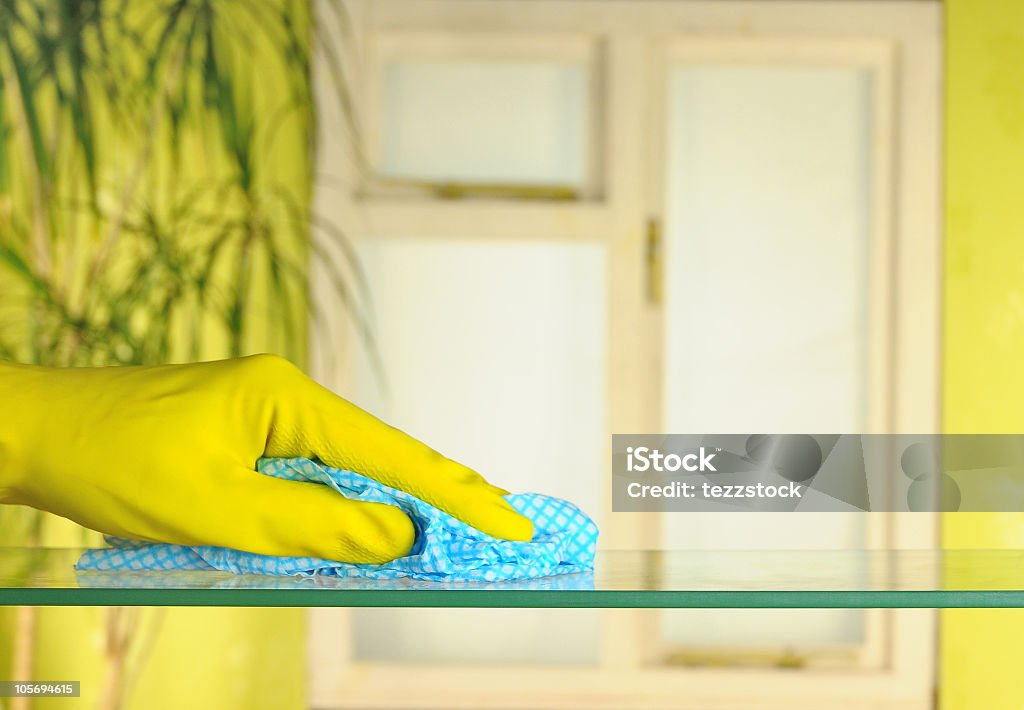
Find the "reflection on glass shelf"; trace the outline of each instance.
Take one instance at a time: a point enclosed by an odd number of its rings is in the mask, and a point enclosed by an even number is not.
[[[81,549],[0,548],[0,603],[7,605],[325,606],[601,608],[793,608],[940,607],[1024,607],[1024,552],[1011,550],[928,551],[924,550],[602,552],[593,575],[568,575],[524,582],[485,584],[247,576],[218,572],[190,572],[76,573],[73,567]]]

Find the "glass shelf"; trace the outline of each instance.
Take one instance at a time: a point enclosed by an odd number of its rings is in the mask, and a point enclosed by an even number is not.
[[[0,548],[0,605],[288,606],[401,607],[712,608],[1024,607],[1024,551],[1008,550],[712,551],[600,552],[594,574],[557,576],[524,582],[483,584],[237,575],[220,572],[76,572],[73,567],[82,549]]]

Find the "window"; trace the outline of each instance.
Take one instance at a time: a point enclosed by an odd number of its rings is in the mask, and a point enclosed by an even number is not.
[[[537,486],[596,511],[605,549],[696,547],[931,547],[935,536],[934,518],[894,514],[773,516],[770,530],[756,515],[710,518],[615,514],[610,511],[607,452],[612,432],[728,433],[737,431],[926,432],[937,428],[939,11],[927,3],[818,3],[807,8],[775,3],[479,2],[389,0],[351,3],[362,36],[363,110],[373,174],[319,189],[318,205],[350,225],[375,293],[378,331],[391,395],[378,391],[364,356],[354,352],[319,366],[319,379],[508,487]],[[698,706],[720,700],[722,688],[803,708],[842,698],[846,707],[873,707],[886,700],[931,707],[933,613],[926,610],[744,611],[744,631],[715,611],[319,610],[313,612],[312,701],[317,707],[420,706],[394,680],[409,677],[437,703],[466,704],[479,689],[512,688],[521,707],[580,707],[582,697],[602,696],[611,707],[642,685],[652,703],[685,697]],[[355,342],[337,321],[327,333],[326,351]],[[314,284],[323,313],[341,313],[324,284]],[[454,643],[445,633],[469,624],[479,635]],[[515,447],[546,460],[526,471]],[[382,645],[374,640],[379,628],[405,640]],[[324,147],[342,157],[345,148],[327,133]],[[706,336],[695,344],[682,336],[695,329]],[[569,642],[551,645],[553,627]]]

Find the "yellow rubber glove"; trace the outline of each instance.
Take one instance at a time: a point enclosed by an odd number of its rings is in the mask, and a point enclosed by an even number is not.
[[[186,365],[61,369],[24,366],[0,361],[0,502],[26,504],[61,515],[100,532],[138,539],[192,545],[218,545],[261,554],[307,556],[359,563],[381,563],[408,553],[415,539],[412,523],[398,508],[382,504],[350,501],[324,485],[271,478],[254,471],[258,457],[311,457],[335,467],[354,470],[428,502],[486,533],[505,539],[530,540],[532,523],[515,512],[501,496],[508,492],[489,484],[479,474],[441,455],[313,382],[287,361],[276,356],[260,355],[239,359]]]

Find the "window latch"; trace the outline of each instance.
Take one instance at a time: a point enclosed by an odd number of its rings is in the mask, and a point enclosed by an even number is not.
[[[652,217],[647,220],[645,246],[646,286],[648,303],[655,306],[660,306],[663,301],[663,283],[662,232],[661,220],[656,217]]]

